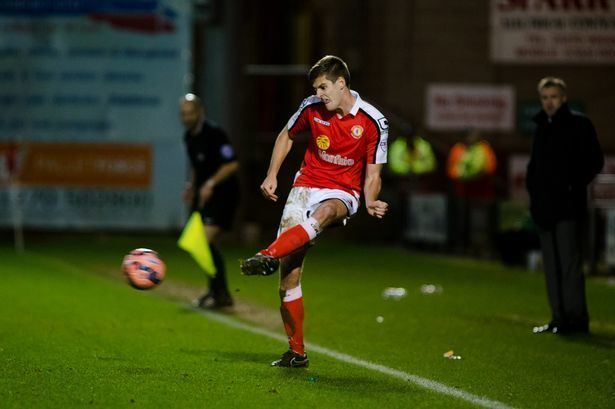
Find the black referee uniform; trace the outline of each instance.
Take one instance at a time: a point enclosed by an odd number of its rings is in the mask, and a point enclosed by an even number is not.
[[[203,184],[215,174],[222,165],[237,160],[236,154],[225,132],[210,121],[204,120],[198,134],[193,135],[187,130],[183,136],[187,152],[194,174],[193,187],[194,195],[192,199],[191,212],[199,211],[205,225],[212,225],[217,226],[226,231],[231,230],[235,213],[239,200],[239,181],[235,173],[215,186],[212,195],[202,208],[199,208],[199,191]],[[231,305],[232,301],[227,284],[225,266],[222,256],[217,247],[210,242],[210,247],[217,272],[216,276],[210,279],[210,294],[219,306]]]

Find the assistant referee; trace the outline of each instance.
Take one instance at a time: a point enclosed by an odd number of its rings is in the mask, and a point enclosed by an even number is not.
[[[206,119],[201,99],[193,94],[186,94],[180,101],[181,120],[185,128],[184,140],[191,167],[190,177],[184,192],[184,201],[190,204],[191,212],[199,211],[202,217],[217,273],[210,281],[208,290],[192,303],[197,307],[206,309],[232,306],[233,301],[228,288],[224,260],[218,248],[220,234],[231,229],[235,213],[239,200],[239,184],[237,175],[239,166],[235,151],[226,134],[222,129]]]

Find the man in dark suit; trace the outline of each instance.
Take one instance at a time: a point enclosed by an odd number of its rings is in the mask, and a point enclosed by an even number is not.
[[[585,280],[582,268],[582,255],[584,223],[587,215],[587,187],[602,168],[604,159],[593,124],[585,115],[571,110],[566,102],[566,85],[562,79],[547,76],[539,82],[538,87],[542,109],[534,118],[537,125],[534,138],[531,156],[527,171],[526,185],[530,198],[530,210],[534,221],[538,225],[547,287],[547,293],[552,315],[551,321],[547,324],[534,328],[533,333],[589,333],[589,321],[585,293]]]

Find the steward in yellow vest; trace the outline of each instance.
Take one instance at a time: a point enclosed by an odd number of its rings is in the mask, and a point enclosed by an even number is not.
[[[428,141],[418,135],[412,138],[411,144],[408,144],[406,138],[402,137],[397,138],[389,147],[388,158],[389,169],[394,173],[400,175],[414,174],[419,175],[430,173],[436,169],[437,165],[436,159],[432,148]]]

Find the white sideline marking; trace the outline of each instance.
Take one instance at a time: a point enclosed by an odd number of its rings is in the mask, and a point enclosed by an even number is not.
[[[379,372],[414,384],[418,386],[444,395],[448,395],[471,403],[481,407],[503,409],[512,409],[512,407],[501,402],[475,395],[453,387],[448,386],[439,382],[431,380],[358,358],[339,352],[311,343],[306,343],[307,348],[312,351],[322,354],[337,360]],[[229,316],[200,310],[195,310],[208,318],[228,326],[264,336],[286,343],[287,337],[277,333],[241,322]]]

